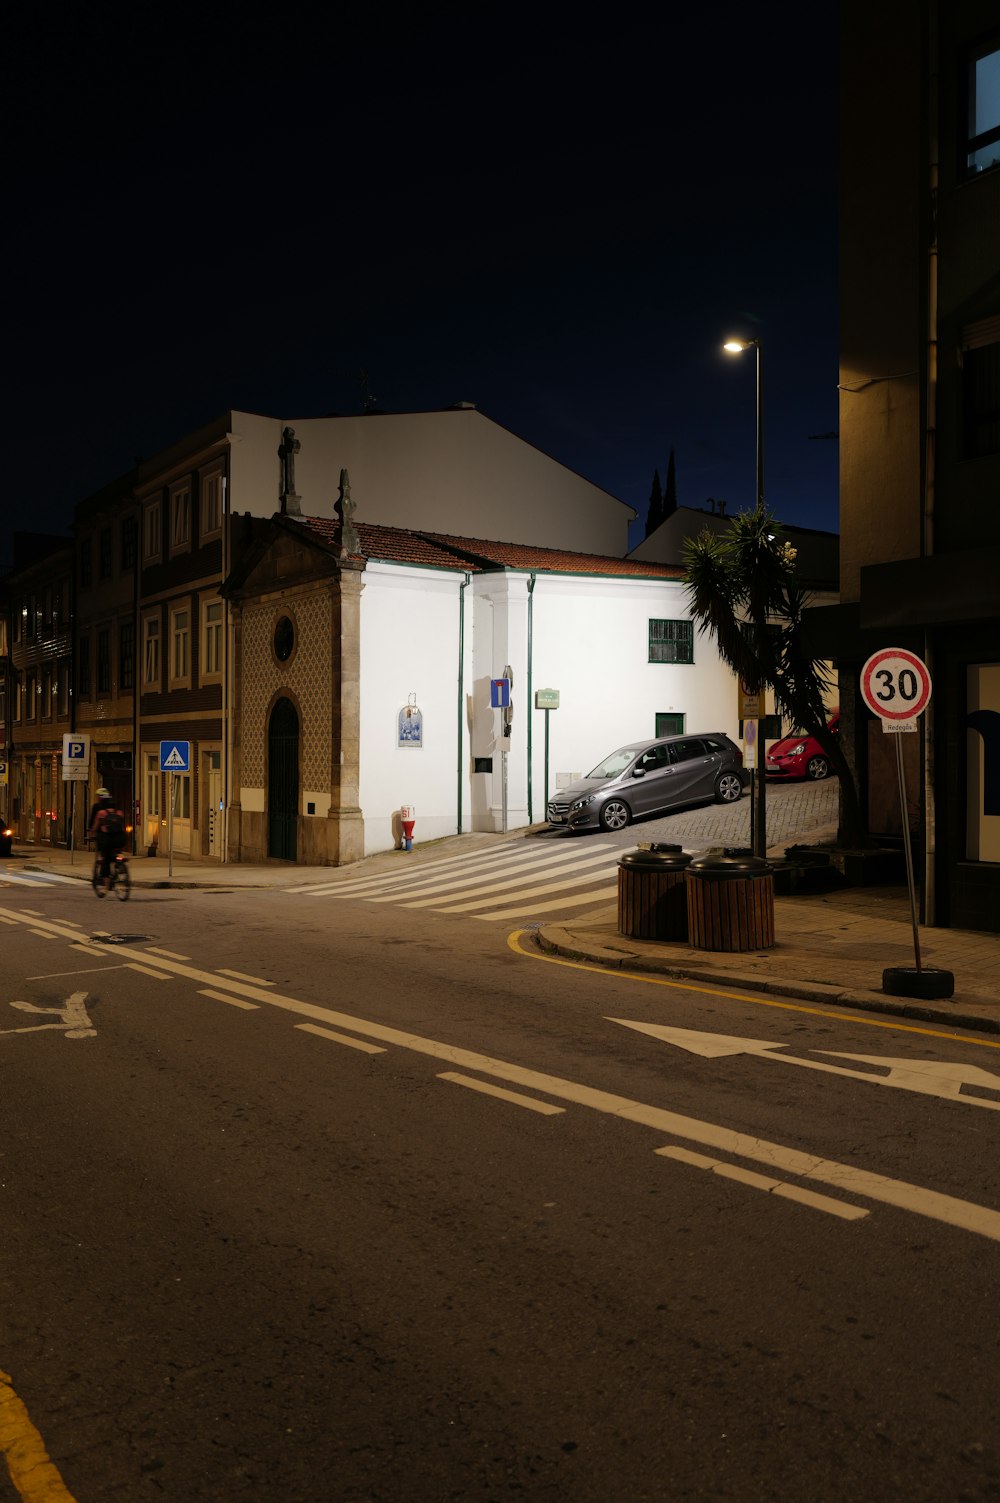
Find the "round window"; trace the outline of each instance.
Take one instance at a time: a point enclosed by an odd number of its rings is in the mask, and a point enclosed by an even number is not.
[[[275,629],[273,643],[276,658],[282,662],[286,662],[292,653],[294,642],[294,630],[293,623],[287,616],[283,616],[277,623]]]

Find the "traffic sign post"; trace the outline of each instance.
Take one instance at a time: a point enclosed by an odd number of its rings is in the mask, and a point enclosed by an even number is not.
[[[545,808],[547,817],[549,776],[549,719],[551,711],[559,707],[561,691],[549,688],[535,690],[535,703],[536,709],[542,709],[545,713],[544,766],[544,796]]]
[[[175,788],[175,778],[177,773],[188,773],[190,768],[190,741],[160,741],[160,771],[170,773],[168,796],[168,877],[173,878],[173,860],[172,837]]]
[[[72,865],[75,860],[75,805],[76,783],[87,782],[89,777],[91,738],[88,733],[69,733],[63,735],[62,780],[71,784],[70,795],[70,860]]]
[[[513,711],[511,693],[513,678],[512,669],[507,665],[501,678],[491,679],[491,708],[500,710],[501,716],[502,812],[502,830],[506,834],[508,825],[507,740],[510,736]]]
[[[907,806],[905,775],[901,734],[917,732],[917,719],[926,709],[932,694],[931,676],[925,663],[909,650],[898,648],[885,648],[871,655],[862,668],[860,683],[862,698],[869,709],[881,720],[883,733],[896,734],[896,757],[901,819],[911,913],[915,961],[915,974],[903,967],[888,967],[883,973],[883,989],[891,994],[941,998],[952,996],[955,979],[950,971],[922,968],[911,839]]]

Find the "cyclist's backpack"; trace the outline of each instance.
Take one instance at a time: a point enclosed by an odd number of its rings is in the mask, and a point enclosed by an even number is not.
[[[109,809],[104,812],[104,817],[100,831],[107,837],[113,841],[124,842],[125,832],[124,818],[121,812],[115,809]]]

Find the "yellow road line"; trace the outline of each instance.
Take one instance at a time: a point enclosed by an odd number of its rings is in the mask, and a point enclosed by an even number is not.
[[[526,936],[526,930],[514,930],[507,937],[508,947],[516,954],[545,963],[560,965],[634,982],[679,990],[691,991],[706,995],[749,1003],[758,1006],[806,1014],[900,1032],[904,1032],[953,1041],[976,1047],[1000,1050],[1000,1043],[967,1034],[958,1034],[896,1021],[872,1018],[862,1011],[842,1013],[829,1008],[779,1000],[755,993],[748,993],[704,985],[692,980],[674,980],[645,973],[635,973],[594,963],[547,955],[523,947],[517,942]]]
[[[48,1456],[41,1436],[31,1421],[24,1404],[13,1389],[11,1376],[0,1370],[0,1449],[5,1459],[13,1483],[24,1503],[74,1503],[74,1499],[66,1488],[58,1471]]]

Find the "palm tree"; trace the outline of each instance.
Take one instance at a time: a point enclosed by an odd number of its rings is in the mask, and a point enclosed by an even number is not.
[[[778,711],[799,729],[816,737],[840,778],[841,800],[839,840],[854,848],[864,842],[864,828],[855,781],[837,737],[828,732],[824,693],[831,680],[821,663],[804,655],[801,648],[802,615],[810,599],[795,577],[795,549],[783,539],[781,527],[763,506],[737,515],[723,535],[706,531],[684,543],[685,579],[692,613],[701,631],[714,636],[720,655],[752,693],[772,689]],[[759,774],[758,854],[764,855],[763,765]]]

